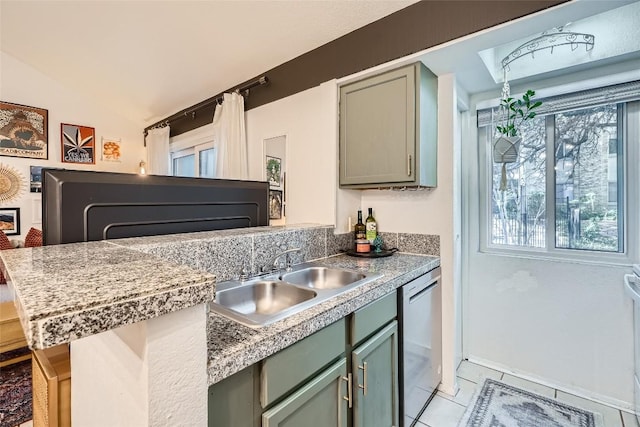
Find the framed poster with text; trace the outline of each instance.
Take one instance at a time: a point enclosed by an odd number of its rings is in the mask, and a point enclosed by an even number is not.
[[[48,111],[44,109],[16,104],[0,101],[0,155],[16,157],[41,159],[48,160]]]
[[[63,123],[61,126],[61,144],[62,162],[68,163],[95,164],[95,156],[96,152],[95,147],[95,128]]]

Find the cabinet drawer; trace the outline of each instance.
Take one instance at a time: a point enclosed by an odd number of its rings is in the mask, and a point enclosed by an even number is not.
[[[354,346],[375,332],[397,316],[397,293],[394,291],[388,295],[379,299],[356,311],[352,314],[350,333],[350,344]]]
[[[262,407],[265,408],[314,375],[345,352],[346,335],[345,320],[342,319],[266,359],[262,363],[261,375],[260,400]]]

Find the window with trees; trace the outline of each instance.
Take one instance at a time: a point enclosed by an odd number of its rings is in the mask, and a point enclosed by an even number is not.
[[[537,251],[579,250],[621,254],[625,252],[625,238],[626,186],[630,184],[626,178],[627,138],[633,139],[632,144],[639,144],[637,133],[624,132],[630,116],[627,102],[614,102],[547,111],[524,123],[521,129],[522,138],[517,162],[506,164],[507,189],[500,191],[501,164],[491,162],[491,149],[494,136],[495,123],[482,122],[479,113],[479,138],[484,150],[488,186],[485,199],[485,247],[527,249]]]

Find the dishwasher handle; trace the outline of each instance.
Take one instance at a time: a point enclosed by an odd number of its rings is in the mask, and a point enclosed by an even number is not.
[[[409,304],[413,303],[424,295],[430,292],[438,283],[439,279],[436,279],[425,287],[423,287],[419,289],[414,293],[410,295],[409,296]]]
[[[624,277],[624,281],[625,289],[627,293],[635,302],[640,303],[640,278],[634,274],[626,274]]]
[[[402,297],[405,303],[410,303],[428,290],[435,286],[440,280],[440,266],[423,275],[415,279],[414,279],[402,286]]]

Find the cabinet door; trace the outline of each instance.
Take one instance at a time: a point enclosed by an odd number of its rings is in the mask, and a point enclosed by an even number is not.
[[[257,365],[253,365],[211,386],[208,393],[208,427],[215,427],[241,426],[246,427],[260,427],[261,409],[258,400],[259,375]]]
[[[416,128],[415,124],[416,104],[415,68],[413,65],[340,87],[340,185],[361,184],[402,183],[415,181],[415,146]]]
[[[347,427],[348,391],[346,360],[342,359],[321,373],[299,390],[271,409],[262,414],[262,427],[307,427],[311,425],[315,427]]]
[[[399,411],[398,396],[398,340],[397,321],[393,322],[357,348],[352,353],[352,365],[354,381],[354,396],[353,427],[381,427],[398,426],[398,415]]]

